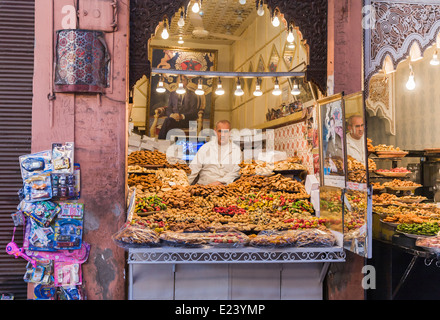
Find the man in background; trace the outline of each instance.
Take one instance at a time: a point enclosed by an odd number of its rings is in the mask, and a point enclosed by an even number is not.
[[[353,115],[348,118],[347,122],[347,126],[348,132],[346,136],[347,138],[347,154],[362,163],[366,163],[365,149],[364,128],[364,124],[363,117],[359,115]]]
[[[226,120],[221,120],[216,123],[215,128],[216,137],[201,147],[192,161],[189,166],[191,170],[191,174],[188,175],[189,184],[192,184],[198,178],[197,183],[204,185],[225,185],[230,183],[240,176],[239,172],[240,170],[239,164],[242,162],[242,155],[240,147],[232,142],[231,143],[230,137],[231,123]]]

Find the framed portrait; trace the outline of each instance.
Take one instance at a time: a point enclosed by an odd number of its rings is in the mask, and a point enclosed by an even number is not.
[[[156,109],[164,107],[167,112],[161,116],[157,124],[158,131],[168,114],[172,112],[168,107],[173,104],[171,103],[173,96],[177,96],[176,91],[179,82],[185,82],[185,86],[187,93],[178,96],[188,96],[190,95],[194,97],[192,106],[184,106],[193,110],[192,114],[198,117],[199,111],[202,111],[203,122],[202,127],[207,128],[212,127],[214,111],[214,105],[213,88],[216,84],[216,80],[212,78],[207,78],[196,76],[180,76],[171,73],[167,74],[152,74],[150,83],[149,94],[147,104],[147,122],[150,128],[153,123]],[[172,70],[203,71],[216,71],[217,68],[218,50],[206,50],[202,49],[192,50],[177,48],[151,46],[149,55],[152,68]],[[205,94],[196,96],[194,93],[199,83],[201,82]],[[162,93],[158,93],[156,89],[161,78],[166,91]]]
[[[344,101],[341,94],[337,94],[318,101],[319,134],[320,148],[320,169],[321,185],[326,186],[331,186],[345,188],[346,184],[347,165],[345,135],[345,114]]]

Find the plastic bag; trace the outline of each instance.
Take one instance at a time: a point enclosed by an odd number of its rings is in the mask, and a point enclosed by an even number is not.
[[[193,248],[197,247],[201,247],[209,244],[209,233],[201,232],[184,232],[166,231],[160,234],[160,239],[162,243],[169,246],[178,247],[189,247]]]
[[[279,247],[292,247],[295,243],[296,239],[295,234],[296,236],[296,230],[279,231],[275,231],[262,231],[255,236],[250,238],[249,245],[256,247],[274,247],[272,248]]]
[[[125,249],[134,248],[142,248],[158,246],[160,241],[159,234],[155,231],[147,227],[141,225],[135,224],[126,223],[119,231],[112,236],[113,241],[120,247]]]
[[[334,246],[336,242],[336,238],[331,232],[327,232],[319,229],[305,229],[301,230],[296,230],[296,236],[295,234],[296,239],[295,244],[296,247],[329,247]]]
[[[239,232],[220,232],[216,233],[208,233],[207,235],[209,239],[209,244],[216,247],[239,248],[246,246],[249,242],[249,237],[243,233]]]

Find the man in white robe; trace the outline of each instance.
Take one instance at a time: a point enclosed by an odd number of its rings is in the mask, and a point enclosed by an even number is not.
[[[347,154],[355,159],[360,162],[365,164],[366,160],[365,151],[364,126],[363,117],[359,115],[350,116],[347,122],[347,126],[348,132],[346,136],[347,140]]]
[[[229,121],[225,120],[220,120],[215,127],[216,139],[213,139],[201,147],[194,158],[189,165],[191,172],[188,176],[189,183],[192,184],[198,176],[197,184],[208,185],[226,185],[232,182],[241,175],[239,173],[240,169],[239,165],[242,160],[242,153],[239,146],[230,141],[230,135],[231,125]]]

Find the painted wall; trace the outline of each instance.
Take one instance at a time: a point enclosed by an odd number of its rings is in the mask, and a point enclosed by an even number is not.
[[[114,245],[111,237],[119,228],[125,220],[126,138],[127,133],[126,124],[126,83],[128,19],[128,6],[120,5],[118,9],[118,30],[113,33],[105,33],[105,39],[111,55],[111,85],[102,96],[88,94],[55,93],[55,100],[48,101],[48,94],[52,94],[52,74],[55,30],[71,28],[75,21],[75,15],[69,16],[73,12],[66,10],[66,5],[75,6],[77,1],[69,0],[38,0],[35,5],[35,68],[33,90],[32,141],[32,152],[48,150],[53,142],[75,142],[75,161],[81,165],[81,201],[85,204],[83,240],[92,245],[88,261],[83,267],[83,283],[89,300],[116,300],[125,298],[125,251]]]

